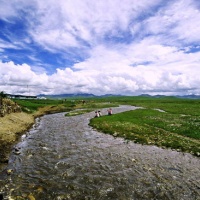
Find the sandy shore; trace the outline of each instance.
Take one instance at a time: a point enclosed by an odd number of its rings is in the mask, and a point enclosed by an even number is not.
[[[12,147],[18,140],[21,135],[34,124],[34,116],[30,114],[27,114],[23,112],[19,113],[12,113],[0,118],[0,170],[8,161],[8,157]]]

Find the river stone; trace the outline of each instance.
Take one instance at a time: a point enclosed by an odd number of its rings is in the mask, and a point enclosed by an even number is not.
[[[29,200],[35,200],[35,197],[31,194],[29,194],[28,197]]]
[[[11,175],[13,173],[13,169],[8,169],[7,172],[8,175]]]

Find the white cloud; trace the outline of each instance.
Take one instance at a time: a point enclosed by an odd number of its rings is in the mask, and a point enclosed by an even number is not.
[[[31,11],[34,6],[36,2],[35,0],[30,1],[22,0],[15,0],[9,1],[5,0],[1,0],[0,5],[0,18],[9,22],[10,23],[12,23],[13,19],[13,18],[18,17],[21,11],[24,10]]]
[[[6,91],[8,93],[19,93],[19,91],[24,91],[28,93],[31,86],[34,90],[30,91],[33,93],[37,93],[39,90],[37,89],[41,89],[40,86],[45,87],[45,85],[48,85],[48,78],[46,74],[42,74],[38,75],[34,73],[31,69],[31,67],[26,64],[18,65],[16,65],[12,62],[0,62],[0,87],[2,91]],[[29,89],[26,88],[29,87]]]
[[[200,35],[198,34],[200,31],[200,12],[197,6],[196,5],[195,1],[187,0],[178,0],[171,3],[171,2],[165,7],[161,8],[161,10],[153,16],[143,21],[143,27],[145,31],[143,32],[147,33],[156,34],[161,34],[166,35],[165,40],[175,43],[182,41],[183,45],[184,43],[199,42],[200,40]]]
[[[0,51],[2,51],[3,53],[4,49],[12,48],[13,49],[17,49],[18,47],[14,44],[12,44],[1,39],[0,40]]]
[[[45,1],[38,0],[36,5],[36,13],[30,17],[29,22],[30,20],[31,27],[29,31],[32,36],[36,42],[48,49],[52,51],[59,48],[62,49],[68,47],[78,47],[86,42],[91,45],[95,45],[99,42],[107,35],[114,36],[119,34],[119,31],[126,31],[129,27],[131,21],[137,17],[139,13],[138,10],[141,12],[148,12],[148,9],[160,2],[159,0],[149,1],[145,0],[141,1],[131,0],[119,1],[121,0],[112,1],[114,0],[91,1],[87,0],[83,1],[78,0],[74,1],[66,1],[62,0],[58,1],[48,1],[49,3]]]
[[[169,2],[158,0],[151,1],[147,0],[137,1],[139,0],[103,0],[99,1],[79,0],[69,1],[61,0],[57,1],[53,0],[35,0],[29,5],[30,1],[20,0],[13,0],[11,4],[6,1],[2,1],[0,7],[5,9],[9,12],[0,12],[0,18],[11,23],[14,18],[20,16],[20,11],[26,11],[27,15],[26,21],[27,29],[29,34],[17,43],[11,42],[6,42],[0,39],[0,52],[4,52],[6,48],[14,48],[26,46],[33,41],[41,46],[40,47],[54,53],[60,54],[67,59],[69,59],[69,50],[73,52],[74,48],[79,49],[79,55],[87,55],[86,59],[70,66],[59,68],[59,66],[55,66],[56,70],[50,75],[48,75],[48,68],[44,69],[43,64],[35,54],[27,56],[38,65],[30,65],[26,64],[18,65],[13,62],[0,62],[0,89],[10,93],[38,94],[43,93],[49,94],[85,92],[97,94],[97,95],[106,93],[121,94],[160,93],[164,92],[168,93],[181,94],[193,93],[200,94],[200,83],[199,72],[200,52],[192,52],[193,47],[193,42],[198,43],[200,39],[200,15],[196,5],[193,0],[178,0]],[[154,6],[158,6],[157,10],[151,10]],[[11,36],[9,41],[14,41]]]
[[[45,93],[69,93],[84,92],[93,93],[98,95],[106,93],[121,94],[137,94],[147,92],[155,92],[159,93],[163,91],[176,93],[183,92],[187,93],[191,90],[195,90],[195,92],[200,92],[199,86],[200,82],[200,79],[198,75],[199,69],[198,61],[197,57],[199,57],[200,53],[190,55],[183,52],[177,52],[173,49],[170,51],[168,46],[164,52],[167,56],[165,61],[155,60],[147,66],[143,65],[136,65],[135,67],[129,66],[132,62],[132,57],[129,57],[130,55],[129,49],[122,55],[114,49],[111,50],[101,46],[94,51],[93,54],[101,55],[97,61],[95,56],[81,63],[75,65],[74,69],[66,68],[63,70],[57,68],[57,72],[51,75],[43,74],[37,74],[31,70],[31,67],[25,64],[21,65],[16,65],[12,62],[6,63],[1,63],[0,68],[0,90],[6,90],[10,93],[15,93],[17,86],[17,91],[30,92],[34,94]],[[174,54],[178,55],[182,54],[183,61],[178,60]],[[146,56],[146,51],[140,54],[141,59]],[[155,53],[158,51],[152,51],[152,58]],[[112,56],[117,60],[113,61]],[[134,53],[130,56],[134,57]],[[104,54],[99,53],[104,51]],[[120,60],[124,61],[119,63]]]

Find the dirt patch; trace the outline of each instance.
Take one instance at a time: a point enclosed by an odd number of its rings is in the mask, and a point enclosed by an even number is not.
[[[21,112],[22,113],[12,113],[0,118],[0,170],[4,164],[5,165],[8,161],[8,157],[12,147],[21,135],[28,129],[29,129],[34,122],[34,116],[32,115]]]

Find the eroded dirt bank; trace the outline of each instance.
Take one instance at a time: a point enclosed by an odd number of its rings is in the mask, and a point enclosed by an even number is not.
[[[4,117],[0,117],[0,172],[4,169],[8,162],[8,157],[12,149],[13,145],[17,142],[21,135],[29,129],[30,129],[33,124],[35,123],[35,119],[44,115],[47,114],[62,112],[64,110],[62,106],[44,106],[46,107],[41,107],[37,112],[30,114],[28,114],[24,112],[17,112],[19,113],[14,112],[6,115]]]
[[[9,114],[4,117],[0,117],[0,170],[8,161],[8,155],[9,155],[11,151],[11,147],[15,144],[20,136],[21,136],[23,132],[27,131],[34,123],[34,116],[32,115],[21,112],[19,113],[13,113]]]

